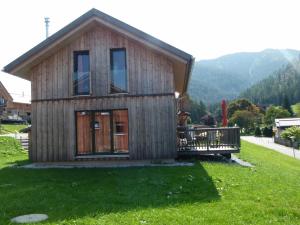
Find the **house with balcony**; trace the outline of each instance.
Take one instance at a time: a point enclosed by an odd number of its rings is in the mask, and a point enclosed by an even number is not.
[[[70,161],[92,159],[115,159],[148,160],[174,159],[178,156],[177,113],[177,101],[175,93],[181,97],[186,93],[194,59],[191,55],[102,12],[92,9],[33,48],[6,66],[3,71],[31,81],[32,99],[32,120],[31,141],[29,153],[32,162]]]
[[[31,161],[70,161],[89,158],[164,159],[173,159],[177,156],[176,145],[176,111],[175,92],[182,93],[186,92],[188,82],[193,62],[192,56],[129,25],[97,10],[92,9],[21,56],[6,66],[3,71],[31,81],[32,87],[32,123],[30,157]]]

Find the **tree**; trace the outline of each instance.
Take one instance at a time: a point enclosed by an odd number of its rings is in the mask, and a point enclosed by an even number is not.
[[[181,102],[180,110],[183,111],[189,112],[191,115],[190,114],[191,121],[189,122],[194,123],[200,123],[203,116],[206,115],[206,107],[205,105],[201,100],[198,104],[197,102],[193,100],[187,95]]]
[[[293,114],[298,117],[300,117],[300,103],[298,103],[292,106]]]
[[[209,105],[209,112],[211,112],[211,114],[215,119],[217,123],[221,123],[222,121],[222,112],[221,105],[218,103],[213,104]]]
[[[257,118],[255,114],[253,112],[246,110],[236,110],[230,119],[229,122],[230,125],[237,125],[241,128],[244,128],[246,133],[249,133],[252,129],[252,132],[254,128],[256,123]]]
[[[208,114],[206,115],[201,118],[201,122],[205,125],[210,126],[214,126],[216,125],[216,121],[214,117],[212,115]]]
[[[286,109],[292,116],[293,114],[293,113],[289,99],[287,95],[285,95],[283,101],[283,105],[282,105],[284,109]]]
[[[259,108],[250,102],[249,100],[245,99],[237,99],[237,100],[230,102],[230,104],[228,106],[228,117],[230,118],[234,113],[234,112],[239,110],[239,111],[243,110],[250,111],[254,113],[260,113],[260,112]]]
[[[206,108],[203,102],[201,101],[200,100],[199,104],[196,102],[192,100],[191,101],[191,108],[190,110],[191,116],[190,116],[193,123],[200,123],[201,119],[206,113]]]
[[[203,101],[200,100],[199,103],[199,107],[201,114],[206,114],[207,113],[207,109],[206,106]]]
[[[228,111],[229,123],[231,126],[235,124],[236,124],[240,127],[245,129],[246,133],[250,133],[249,132],[254,130],[255,126],[257,126],[262,123],[261,122],[262,118],[262,113],[261,115],[260,110],[256,105],[252,104],[249,100],[245,99],[238,99],[236,100],[231,102],[228,106]]]
[[[289,117],[292,115],[287,110],[280,106],[271,106],[267,108],[266,113],[264,117],[264,122],[267,126],[271,126],[274,125],[276,117],[277,118],[284,118]]]

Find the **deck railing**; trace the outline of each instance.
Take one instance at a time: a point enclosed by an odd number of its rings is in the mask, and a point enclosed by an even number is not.
[[[185,127],[179,127],[177,130],[177,135],[178,141],[177,143],[178,147],[178,151],[207,151],[228,150],[240,150],[240,127],[212,128],[194,128],[190,129]]]

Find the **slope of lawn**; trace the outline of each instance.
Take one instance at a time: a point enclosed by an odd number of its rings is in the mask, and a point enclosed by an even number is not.
[[[0,127],[0,134],[4,134],[13,133],[19,132],[22,129],[27,127],[27,125],[23,124],[1,124]]]
[[[9,219],[18,215],[33,213],[44,213],[49,215],[49,220],[42,224],[158,224],[252,224],[300,224],[300,161],[243,141],[240,157],[254,164],[256,168],[246,168],[238,165],[218,162],[196,162],[195,166],[189,167],[118,168],[114,169],[43,169],[37,170],[29,169],[13,168],[6,166],[15,162],[22,163],[28,159],[16,144],[10,144],[11,154],[4,153],[5,157],[0,153],[0,203],[0,224],[9,224]],[[1,141],[0,152],[7,150]]]
[[[26,163],[28,161],[27,158],[27,152],[23,150],[20,144],[20,142],[15,139],[11,137],[0,137],[0,169],[3,168],[6,167],[10,167],[17,164],[17,165]],[[2,191],[0,185],[0,193]],[[2,183],[0,178],[0,184]],[[0,171],[0,175],[2,171],[0,170]]]

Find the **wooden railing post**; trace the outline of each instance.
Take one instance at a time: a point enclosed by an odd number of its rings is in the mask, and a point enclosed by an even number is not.
[[[207,144],[207,151],[209,151],[209,147],[210,137],[209,130],[207,130],[207,140],[206,138]]]

